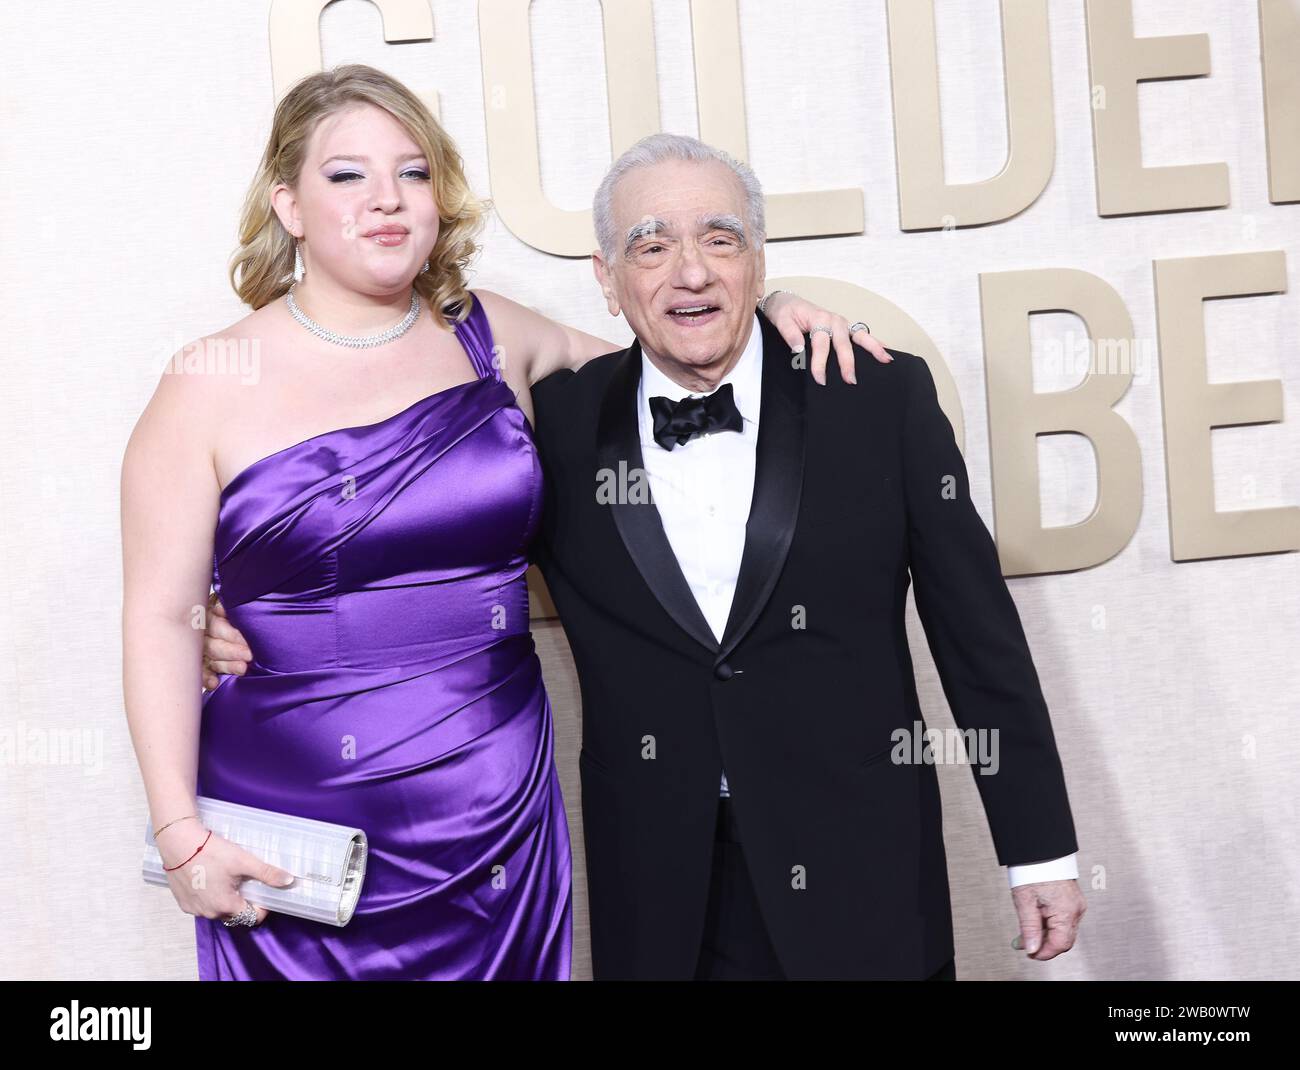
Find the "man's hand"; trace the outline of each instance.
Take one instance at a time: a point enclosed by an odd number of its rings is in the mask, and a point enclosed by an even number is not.
[[[768,298],[765,306],[766,314],[793,351],[803,348],[803,335],[820,325],[831,328],[833,336],[819,330],[811,334],[812,351],[809,368],[815,381],[820,385],[826,385],[826,369],[830,347],[833,341],[842,378],[845,382],[856,383],[855,362],[851,340],[866,348],[879,363],[889,363],[894,359],[879,342],[864,328],[850,334],[848,329],[851,325],[844,317],[824,309],[791,292],[780,291]]]
[[[227,619],[224,609],[215,592],[211,592],[208,602],[207,626],[204,636],[202,673],[204,689],[211,690],[219,686],[218,674],[244,675],[253,656],[242,635]]]
[[[1026,951],[1028,957],[1040,961],[1046,961],[1069,950],[1074,945],[1079,924],[1087,908],[1086,901],[1075,878],[1020,885],[1010,889],[1020,924],[1020,934],[1012,946]]]

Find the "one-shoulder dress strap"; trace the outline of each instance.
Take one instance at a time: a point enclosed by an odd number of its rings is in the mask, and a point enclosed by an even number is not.
[[[475,295],[471,294],[471,309],[465,320],[455,325],[456,333],[480,378],[491,377],[501,382],[502,377],[495,351],[495,345],[490,324],[481,302]]]

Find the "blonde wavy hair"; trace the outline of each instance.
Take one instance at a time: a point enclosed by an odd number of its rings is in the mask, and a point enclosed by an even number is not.
[[[367,102],[385,110],[401,123],[429,160],[432,191],[440,216],[439,236],[429,258],[429,271],[417,273],[412,284],[423,300],[450,322],[463,322],[470,310],[466,273],[479,248],[475,238],[492,203],[475,197],[469,186],[461,157],[453,141],[419,98],[395,78],[366,64],[345,64],[304,77],[290,88],[276,108],[267,147],[245,198],[239,225],[240,244],[229,262],[230,283],[242,301],[256,310],[285,294],[291,285],[295,256],[295,238],[283,227],[271,204],[271,191],[278,182],[297,187],[311,134],[320,120],[340,110]]]

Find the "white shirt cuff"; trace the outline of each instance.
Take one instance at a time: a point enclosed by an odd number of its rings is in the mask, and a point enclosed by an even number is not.
[[[1059,880],[1078,879],[1077,854],[1071,854],[1056,859],[1034,864],[1014,865],[1006,867],[1009,884],[1012,888],[1025,884]]]

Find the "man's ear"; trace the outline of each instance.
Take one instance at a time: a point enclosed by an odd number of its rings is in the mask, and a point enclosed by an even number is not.
[[[599,251],[593,251],[592,258],[593,272],[605,298],[608,312],[615,317],[619,316],[621,310],[611,275]]]

